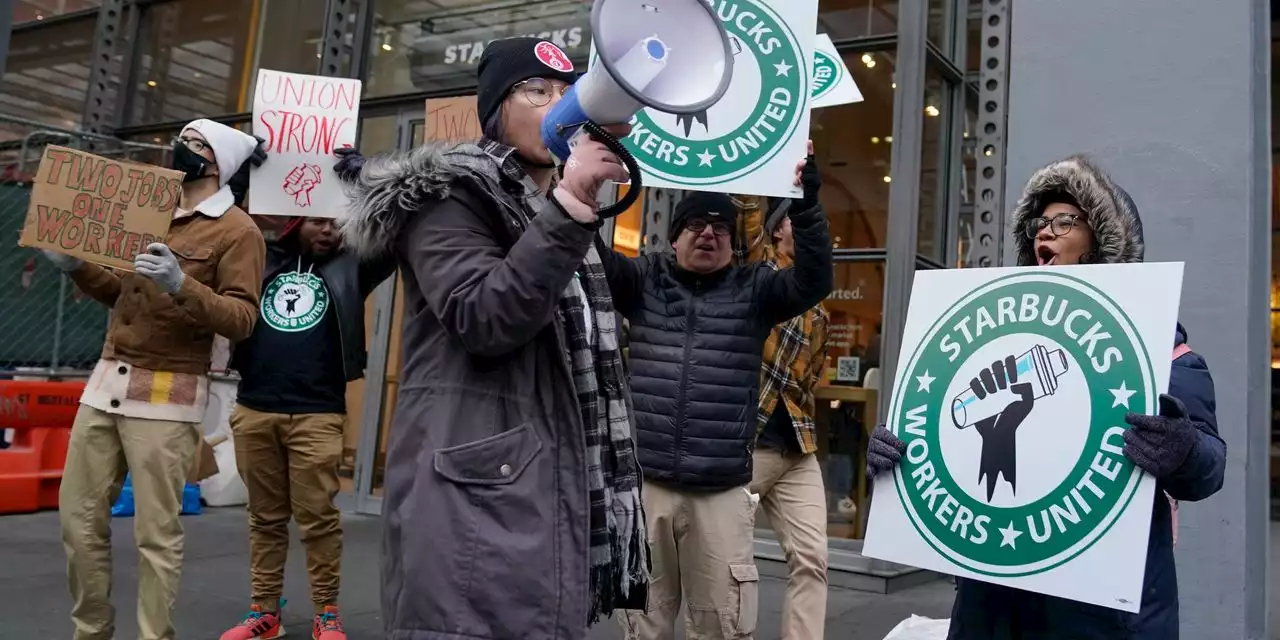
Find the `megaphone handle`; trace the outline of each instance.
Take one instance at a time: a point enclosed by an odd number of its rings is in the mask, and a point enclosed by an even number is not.
[[[633,205],[640,195],[642,188],[641,170],[634,157],[619,140],[596,123],[588,120],[583,126],[592,136],[599,140],[620,159],[628,171],[630,180],[627,192],[620,201],[598,210],[598,216],[602,219],[610,218],[619,215]]]

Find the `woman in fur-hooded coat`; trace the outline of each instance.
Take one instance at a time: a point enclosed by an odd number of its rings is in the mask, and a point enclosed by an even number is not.
[[[1173,343],[1173,360],[1168,393],[1160,398],[1160,416],[1129,416],[1131,428],[1126,432],[1124,454],[1157,479],[1140,612],[1135,614],[958,577],[949,640],[1176,640],[1178,636],[1178,589],[1174,556],[1173,501],[1199,501],[1221,489],[1225,466],[1225,445],[1217,433],[1213,382],[1204,358],[1186,348],[1187,333],[1179,323]],[[1056,264],[1105,264],[1143,261],[1144,247],[1141,221],[1133,201],[1108,175],[1084,157],[1076,156],[1049,165],[1036,172],[1028,183],[1014,213],[1014,233],[1019,265]],[[1052,219],[1071,215],[1070,224]]]

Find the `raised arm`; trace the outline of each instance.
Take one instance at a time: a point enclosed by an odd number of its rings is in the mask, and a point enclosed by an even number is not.
[[[527,344],[552,321],[559,300],[584,257],[596,230],[575,221],[550,202],[508,250],[499,240],[498,233],[486,220],[478,200],[458,195],[426,206],[406,226],[399,250],[420,286],[426,303],[448,332],[474,355],[493,357],[504,355]]]
[[[93,263],[81,263],[79,266],[66,273],[72,280],[85,294],[108,307],[113,307],[121,291],[121,275],[117,272]]]
[[[643,281],[653,259],[649,256],[641,256],[637,258],[631,258],[609,247],[597,233],[595,244],[602,261],[615,307],[623,316],[629,318],[639,302],[643,292]]]
[[[250,336],[257,318],[266,250],[262,235],[256,227],[245,227],[238,231],[219,260],[214,287],[209,287],[190,277],[183,278],[180,287],[173,296],[180,309],[193,321],[234,342],[246,339]]]

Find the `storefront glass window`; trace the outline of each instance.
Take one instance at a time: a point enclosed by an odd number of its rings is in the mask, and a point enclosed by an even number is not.
[[[917,253],[936,260],[942,260],[945,224],[941,217],[945,214],[946,202],[945,191],[948,179],[947,159],[949,147],[947,138],[950,119],[950,87],[938,71],[928,66],[926,73],[921,166],[919,201],[919,223],[917,241]]]
[[[981,206],[985,203],[988,208],[995,197],[993,193],[982,194],[983,202],[978,202],[979,194],[974,193],[976,186],[978,153],[984,153],[979,148],[977,133],[977,88],[970,85],[966,87],[964,131],[962,135],[961,196],[955,251],[955,267],[964,268],[976,266],[976,258],[973,253],[975,246],[975,217],[980,209],[989,215],[997,213]]]
[[[952,39],[949,26],[949,14],[952,10],[951,8],[957,0],[928,0],[927,39],[945,55],[950,55],[950,43]]]
[[[370,97],[426,91],[438,92],[474,88],[478,62],[486,44],[495,39],[528,35],[547,39],[561,46],[577,64],[585,64],[591,47],[590,20],[591,4],[577,0],[548,0],[537,2],[514,3],[489,0],[457,0],[447,3],[425,0],[381,0],[374,5],[376,13],[374,31],[369,43],[370,69],[365,86],[365,95]]]
[[[5,72],[0,87],[0,113],[43,122],[63,128],[77,128],[85,106],[95,21],[93,15],[60,24],[18,30],[13,33],[5,64]],[[20,135],[17,129],[5,127],[0,122],[0,140]]]
[[[218,4],[194,0],[178,0],[148,7],[143,14],[138,55],[127,121],[130,125],[187,120],[197,117],[246,111],[252,108],[252,91],[258,67],[303,73],[315,73],[318,67],[318,47],[324,12],[313,11],[309,0],[227,0]]]
[[[812,114],[811,136],[823,179],[821,199],[829,218],[835,248],[884,248],[887,229],[892,136],[894,81],[894,56],[892,52],[845,53],[844,60],[865,98],[862,102],[814,110]]]
[[[820,4],[818,26],[818,31],[827,33],[835,40],[888,35],[896,32],[899,2],[895,0],[823,0]]]
[[[17,25],[28,22],[41,21],[59,16],[98,8],[101,4],[101,0],[17,0],[13,8],[13,24]]]

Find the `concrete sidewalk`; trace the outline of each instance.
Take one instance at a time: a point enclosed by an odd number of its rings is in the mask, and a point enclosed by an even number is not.
[[[73,629],[69,620],[70,601],[65,576],[65,561],[56,512],[0,518],[0,638],[69,638]],[[175,617],[179,639],[214,640],[242,617],[248,606],[248,547],[245,515],[242,508],[208,509],[202,515],[183,517],[186,533],[186,561]],[[829,592],[827,638],[846,640],[880,640],[896,624],[913,613],[935,618],[948,618],[954,591],[950,582],[939,580],[886,596],[833,588]],[[341,605],[347,632],[352,640],[382,638],[378,599],[379,577],[380,519],[352,515],[344,520],[345,543]],[[113,593],[117,611],[117,639],[136,638],[136,552],[133,545],[131,518],[113,521],[115,574]],[[285,625],[291,637],[308,638],[311,608],[307,587],[304,555],[295,535],[287,568]],[[758,640],[779,639],[780,609],[784,581],[763,576]],[[591,640],[614,640],[621,637],[615,622],[606,620],[590,633]]]

